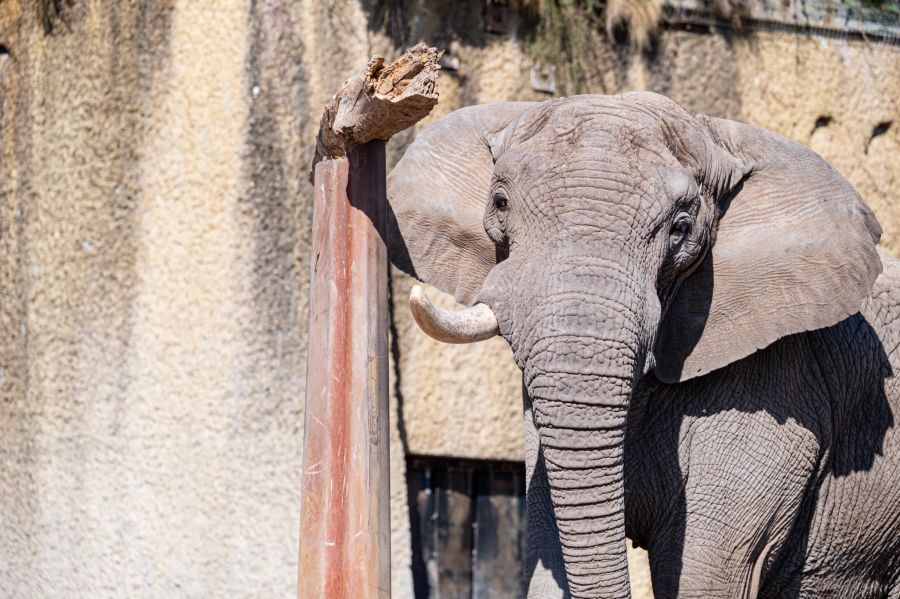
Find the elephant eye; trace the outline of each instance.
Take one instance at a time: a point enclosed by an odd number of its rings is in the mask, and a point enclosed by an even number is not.
[[[670,237],[673,244],[680,243],[686,236],[690,234],[692,226],[692,222],[690,216],[686,212],[678,215],[673,223],[670,233]]]
[[[504,195],[498,193],[494,195],[493,199],[494,205],[497,210],[508,210],[508,202]]]

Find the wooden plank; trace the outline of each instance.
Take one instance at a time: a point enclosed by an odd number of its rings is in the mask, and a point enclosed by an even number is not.
[[[525,514],[524,478],[521,473],[509,470],[480,471],[477,483],[477,495],[475,499],[475,547],[473,561],[473,599],[511,599],[525,596],[524,575],[524,536]]]
[[[310,292],[308,360],[301,512],[301,539],[298,590],[299,599],[388,597],[390,592],[390,518],[389,507],[387,293],[385,150],[382,140],[351,147],[346,158],[323,161],[316,165],[312,271]]]
[[[434,497],[432,483],[431,468],[420,464],[410,464],[407,468],[407,480],[409,500],[414,596],[418,598],[430,597],[436,570],[436,556],[434,544],[436,540],[436,523]]]
[[[437,598],[442,599],[470,599],[472,591],[472,555],[473,533],[472,484],[473,475],[472,469],[466,466],[448,466],[442,486],[438,491],[437,564]]]

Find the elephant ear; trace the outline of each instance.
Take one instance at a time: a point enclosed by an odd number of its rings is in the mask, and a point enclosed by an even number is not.
[[[387,191],[390,209],[388,233],[391,258],[395,265],[415,277],[453,295],[462,303],[471,304],[488,273],[502,258],[485,232],[483,222],[496,156],[503,139],[503,132],[519,116],[537,103],[517,102],[487,104],[459,109],[439,119],[421,131],[388,177]]]
[[[857,312],[882,269],[876,247],[882,232],[876,218],[850,184],[821,157],[799,144],[762,129],[733,121],[697,116],[700,125],[710,133],[708,161],[737,161],[745,165],[746,176],[720,198],[718,227],[715,240],[703,262],[680,286],[662,321],[654,349],[655,373],[663,382],[676,382],[702,375],[745,357],[787,335],[832,325]]]

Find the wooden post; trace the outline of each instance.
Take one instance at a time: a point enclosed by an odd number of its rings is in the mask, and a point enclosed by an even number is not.
[[[387,255],[386,240],[385,139],[426,116],[436,102],[437,51],[421,45],[409,50],[388,67],[380,56],[370,60],[365,75],[349,80],[325,108],[314,163],[315,197],[309,319],[307,390],[305,418],[298,595],[299,599],[381,598],[390,596],[390,560]]]
[[[314,262],[310,298],[309,342],[300,565],[300,597],[382,597],[389,589],[390,534],[388,434],[387,259],[385,244],[385,188],[384,141],[372,141],[350,150],[348,157],[323,161],[317,165],[313,233]]]

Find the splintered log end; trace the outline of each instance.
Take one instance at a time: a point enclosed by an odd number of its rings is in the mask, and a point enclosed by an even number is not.
[[[346,81],[325,107],[317,139],[316,151],[310,175],[319,161],[346,155],[348,146],[375,140],[386,140],[427,116],[438,100],[438,61],[440,54],[436,49],[421,43],[406,51],[392,63],[385,65],[383,56],[374,56],[368,63],[364,74],[357,75]]]

